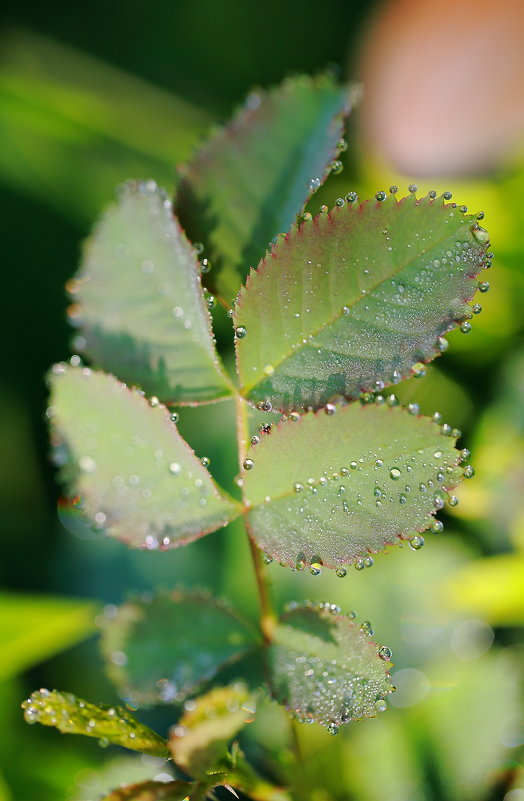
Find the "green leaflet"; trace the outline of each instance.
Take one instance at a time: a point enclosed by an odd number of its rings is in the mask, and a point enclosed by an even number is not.
[[[221,295],[228,301],[235,296],[250,267],[256,265],[265,253],[271,239],[283,231],[287,231],[310,196],[325,180],[340,149],[339,143],[350,106],[350,89],[337,85],[327,74],[312,79],[305,76],[289,79],[272,91],[256,90],[249,95],[244,106],[225,128],[217,130],[189,164],[181,168],[182,180],[178,188],[176,211],[193,241],[202,241],[214,266],[210,279]]]
[[[488,236],[472,215],[464,215],[450,204],[426,197],[418,200],[412,195],[398,202],[393,195],[383,202],[369,201],[361,205],[346,204],[301,225],[280,239],[256,270],[252,270],[235,306],[234,325],[246,328],[246,335],[236,341],[238,369],[243,395],[252,402],[268,401],[279,410],[317,408],[342,397],[355,399],[362,390],[377,390],[408,377],[417,363],[431,361],[440,351],[439,337],[472,314],[467,301],[473,297],[478,284],[475,277],[484,267]]]
[[[243,474],[245,501],[251,508],[247,515],[248,528],[256,544],[280,562],[301,568],[314,562],[333,568],[356,561],[363,556],[380,551],[388,544],[412,537],[414,532],[422,532],[434,523],[433,514],[442,507],[447,492],[461,480],[462,469],[457,466],[460,454],[455,448],[455,438],[443,435],[441,426],[427,418],[414,416],[402,407],[354,403],[339,408],[333,415],[322,412],[304,414],[297,422],[284,421],[247,452],[254,466]]]
[[[103,799],[103,801],[184,801],[189,798],[194,784],[183,781],[164,782],[154,781],[148,781],[142,783],[129,786],[115,790]]]
[[[374,717],[378,710],[377,706],[393,689],[387,668],[391,654],[388,648],[382,649],[368,637],[369,625],[360,627],[347,617],[340,614],[340,609],[333,605],[321,603],[316,607],[307,603],[284,614],[275,630],[273,642],[268,652],[270,690],[274,698],[300,719],[318,721],[334,734],[341,724],[367,717]]]
[[[43,596],[4,592],[0,594],[0,681],[11,677],[84,639],[91,634],[95,627],[94,622],[97,607],[96,603],[76,599],[42,595]]]
[[[245,685],[238,683],[225,687],[217,687],[193,701],[194,708],[185,712],[175,727],[171,730],[169,744],[174,763],[191,776],[198,777],[214,771],[218,767],[220,760],[227,754],[227,746],[248,721],[253,719],[256,706]]]
[[[167,744],[163,738],[134,718],[127,709],[105,705],[96,705],[82,700],[69,693],[41,689],[35,692],[22,705],[27,723],[39,723],[58,728],[62,733],[81,734],[98,738],[105,744],[114,744],[155,756],[168,757]]]
[[[167,548],[185,544],[221,527],[237,516],[239,507],[234,500],[220,493],[209,473],[178,433],[167,409],[154,400],[149,403],[137,390],[130,390],[111,376],[84,368],[57,364],[53,369],[50,414],[55,457],[71,495],[76,494],[74,505],[94,526],[137,548]]]
[[[80,328],[82,350],[98,365],[129,383],[139,385],[149,394],[156,394],[161,400],[176,403],[195,403],[217,399],[231,394],[232,387],[221,366],[213,342],[209,312],[205,303],[200,282],[200,267],[196,252],[177,223],[166,195],[153,181],[127,183],[120,191],[118,202],[107,210],[86,245],[80,271],[68,288],[76,303],[71,310],[71,321]]]
[[[215,675],[222,666],[237,659],[256,643],[256,635],[240,618],[216,600],[198,593],[175,590],[170,593],[159,593],[154,596],[129,602],[119,607],[117,615],[105,622],[102,640],[102,651],[107,661],[109,675],[125,699],[136,705],[159,703],[174,703],[184,698],[184,694]]]

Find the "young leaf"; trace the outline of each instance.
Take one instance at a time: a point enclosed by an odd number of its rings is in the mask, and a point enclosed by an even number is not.
[[[315,78],[301,77],[287,80],[279,87],[268,92],[256,91],[249,95],[245,105],[226,127],[217,131],[189,164],[181,169],[182,179],[178,189],[176,204],[177,213],[193,239],[205,242],[207,254],[214,264],[212,282],[227,301],[235,296],[251,265],[256,265],[265,252],[271,239],[282,231],[287,231],[310,196],[325,180],[338,153],[350,104],[349,87],[339,86],[326,74]]]
[[[116,616],[107,621],[103,629],[102,651],[107,661],[109,676],[119,689],[123,697],[137,705],[160,703],[172,703],[183,700],[184,694],[215,675],[220,668],[237,659],[256,642],[256,635],[239,617],[216,600],[200,594],[176,590],[169,593],[159,593],[151,598],[131,601],[119,607]]]
[[[318,721],[334,735],[341,724],[366,717],[374,717],[377,712],[377,702],[382,701],[393,689],[387,667],[390,651],[381,648],[369,638],[369,624],[363,624],[360,628],[351,620],[340,614],[340,609],[333,605],[321,603],[316,607],[308,603],[285,614],[275,629],[273,642],[268,651],[270,689],[274,699],[301,719]]]
[[[93,525],[134,547],[165,548],[186,544],[224,525],[238,514],[236,502],[220,493],[208,472],[178,433],[168,411],[154,399],[148,403],[137,390],[129,390],[112,376],[58,363],[53,369],[50,413],[55,457],[71,493],[77,495],[74,502]]]
[[[200,267],[196,252],[178,224],[166,195],[153,181],[127,183],[120,191],[118,202],[107,210],[87,244],[79,274],[68,287],[76,303],[71,310],[71,318],[85,341],[81,347],[96,364],[127,382],[141,386],[148,394],[154,394],[162,400],[182,404],[214,400],[231,394],[232,387],[221,366],[213,343],[209,312],[205,303],[200,282]]]
[[[375,553],[398,539],[410,539],[415,531],[422,532],[434,523],[433,514],[442,507],[447,491],[460,481],[463,470],[457,466],[460,454],[454,447],[456,438],[442,434],[449,431],[428,418],[416,417],[403,408],[383,405],[354,403],[338,408],[335,414],[327,415],[322,412],[304,414],[298,422],[284,421],[247,452],[254,466],[243,474],[245,499],[251,507],[247,519],[251,535],[259,547],[287,565],[302,568],[307,564],[318,563],[332,568],[356,561],[369,552]]]
[[[244,684],[239,683],[226,687],[218,687],[194,700],[190,710],[186,711],[176,726],[171,729],[169,744],[174,763],[191,776],[196,777],[212,772],[226,753],[228,744],[248,721],[253,719],[255,708],[254,701]]]
[[[189,782],[176,780],[171,782],[149,781],[117,789],[104,798],[103,801],[189,801],[194,784]]]
[[[41,689],[34,692],[22,705],[27,723],[39,722],[44,725],[57,727],[62,733],[81,734],[99,738],[104,745],[113,744],[158,757],[169,757],[167,745],[164,739],[134,718],[127,709],[105,705],[96,705],[82,700],[69,693]]]
[[[243,395],[252,402],[268,401],[281,411],[322,406],[334,398],[356,398],[362,390],[377,390],[408,377],[417,363],[431,361],[445,346],[439,337],[472,315],[468,303],[478,286],[475,276],[484,268],[488,236],[472,215],[465,215],[451,205],[428,197],[417,200],[413,195],[398,202],[393,198],[359,205],[346,204],[290,230],[250,275],[235,307],[234,324],[247,330],[245,336],[236,340],[238,367]]]

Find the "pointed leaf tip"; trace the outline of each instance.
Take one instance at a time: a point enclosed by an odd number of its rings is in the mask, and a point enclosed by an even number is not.
[[[185,544],[225,525],[239,513],[239,504],[219,491],[209,473],[179,434],[167,410],[154,397],[148,402],[139,391],[129,389],[112,376],[79,367],[69,367],[62,363],[53,368],[51,376],[51,404],[48,410],[55,460],[60,467],[61,475],[74,499],[73,504],[76,513],[96,528],[132,546],[149,549],[174,547]]]
[[[214,346],[209,313],[204,300],[200,279],[200,266],[197,254],[177,222],[166,194],[152,181],[140,182],[132,181],[121,187],[118,201],[107,210],[86,243],[80,271],[67,286],[75,304],[71,310],[71,322],[80,330],[76,341],[94,363],[125,381],[142,387],[145,391],[171,403],[194,403],[214,400],[231,394],[233,388],[221,365]]]
[[[291,229],[250,274],[234,308],[234,325],[244,327],[246,336],[235,341],[238,371],[244,396],[253,403],[266,401],[282,412],[322,407],[328,402],[343,398],[354,399],[363,391],[376,391],[410,376],[417,363],[428,362],[442,351],[442,335],[473,315],[468,304],[479,286],[476,277],[486,264],[487,235],[474,218],[441,200],[411,196],[397,202],[394,195],[383,201],[368,201],[360,205],[347,203]]]

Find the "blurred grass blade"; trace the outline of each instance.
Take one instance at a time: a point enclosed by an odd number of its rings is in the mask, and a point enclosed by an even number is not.
[[[44,725],[57,727],[62,733],[81,734],[97,738],[105,745],[114,744],[154,756],[167,758],[169,754],[166,741],[152,730],[138,721],[125,708],[92,704],[76,697],[70,693],[42,689],[34,692],[22,705],[26,721],[31,724],[38,722]]]
[[[251,535],[258,546],[281,563],[301,569],[309,565],[337,568],[384,549],[385,545],[412,538],[416,532],[422,532],[435,523],[433,516],[443,505],[448,493],[462,478],[462,468],[457,466],[461,454],[455,449],[455,438],[431,419],[413,415],[400,406],[354,403],[338,408],[335,414],[308,413],[295,422],[282,422],[247,451],[248,469],[243,472],[244,496],[249,507],[247,521]]]
[[[0,680],[5,680],[37,664],[84,639],[94,631],[97,606],[92,602],[49,596],[34,596],[5,592],[0,594]]]
[[[170,593],[164,592],[139,600],[133,600],[119,607],[117,614],[106,621],[103,627],[102,651],[107,663],[108,674],[126,700],[137,706],[158,703],[172,704],[184,698],[184,694],[213,677],[221,667],[236,660],[256,643],[256,635],[239,617],[215,599],[198,593],[175,590]]]
[[[192,708],[184,713],[170,734],[169,744],[174,763],[194,778],[213,772],[227,752],[227,745],[248,722],[253,719],[255,711],[255,702],[244,684],[238,683],[225,687],[218,687],[194,700]]]
[[[269,91],[256,90],[249,95],[245,104],[226,127],[216,130],[189,164],[181,169],[182,180],[177,191],[176,210],[193,241],[203,241],[214,267],[210,280],[227,302],[235,297],[250,267],[258,264],[273,237],[289,228],[311,195],[324,182],[340,149],[339,142],[344,132],[344,123],[350,107],[350,89],[339,86],[326,74],[313,78],[303,76],[286,80],[281,86]]]
[[[235,306],[235,327],[245,329],[245,336],[236,340],[239,373],[243,395],[253,402],[268,401],[281,411],[323,406],[332,399],[357,397],[359,393],[397,383],[437,356],[447,344],[441,342],[442,335],[473,315],[467,302],[475,294],[478,284],[475,276],[484,268],[488,236],[473,215],[465,215],[441,199],[407,197],[398,203],[393,195],[381,201],[344,205],[292,229],[287,236],[279,239],[269,255],[251,272]]]
[[[219,491],[210,474],[180,435],[166,408],[153,399],[150,403],[136,390],[130,390],[111,376],[84,368],[57,364],[53,369],[50,415],[55,457],[76,508],[95,527],[132,546],[151,549],[175,547],[186,544],[225,525],[239,513],[239,504]]]
[[[341,614],[338,607],[323,603],[315,606],[306,603],[285,613],[275,630],[273,640],[268,652],[270,690],[273,697],[299,719],[319,722],[335,735],[340,725],[366,717],[375,717],[378,710],[376,704],[393,691],[388,669],[389,660],[381,656],[380,647],[370,639],[367,630]]]
[[[131,384],[137,385],[167,402],[188,404],[218,399],[232,394],[233,388],[221,365],[213,342],[210,314],[205,302],[200,281],[200,265],[196,252],[173,216],[171,204],[166,195],[153,181],[141,182],[130,181],[121,188],[117,202],[108,208],[86,244],[80,271],[69,287],[74,301],[74,323],[80,330],[83,351],[99,366]]]
[[[91,219],[117,183],[134,175],[145,177],[152,175],[160,182],[170,185],[173,179],[172,164],[188,156],[195,140],[207,127],[209,119],[205,113],[190,103],[110,65],[38,34],[22,29],[13,28],[5,32],[0,45],[0,176],[17,189],[52,204],[73,221],[83,223]],[[82,191],[71,191],[71,175],[76,186]]]

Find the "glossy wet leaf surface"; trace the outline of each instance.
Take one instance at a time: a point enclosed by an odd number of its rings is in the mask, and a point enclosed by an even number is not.
[[[197,254],[180,227],[165,193],[152,182],[128,182],[121,190],[118,201],[107,210],[86,244],[80,271],[68,287],[75,304],[71,310],[71,321],[79,327],[82,349],[95,364],[166,402],[188,403],[212,400],[231,394],[231,386],[219,362],[212,337],[210,318],[200,283],[200,265]]]
[[[115,616],[107,620],[103,629],[102,650],[107,663],[108,675],[117,686],[122,696],[136,705],[159,703],[169,704],[183,701],[186,693],[214,676],[221,667],[237,659],[256,643],[256,635],[239,617],[216,600],[200,594],[175,590],[170,593],[160,593],[129,602],[119,607]]]
[[[286,237],[280,238],[270,254],[250,274],[235,306],[234,325],[245,327],[246,335],[236,341],[239,373],[243,395],[253,402],[268,401],[280,410],[318,408],[334,398],[356,398],[362,390],[377,390],[408,377],[418,363],[431,361],[443,347],[438,338],[473,314],[468,304],[479,284],[475,277],[484,267],[488,237],[473,215],[465,215],[442,200],[416,199],[413,195],[399,202],[391,195],[386,201],[344,205],[292,229]]]
[[[253,719],[256,707],[253,699],[244,684],[239,683],[226,687],[218,687],[192,701],[191,708],[184,713],[177,724],[171,730],[169,744],[174,762],[188,774],[195,777],[212,771],[227,751],[227,745],[234,738],[247,722]]]
[[[384,549],[385,545],[423,531],[435,522],[432,515],[443,506],[449,490],[461,480],[462,468],[457,466],[460,454],[455,448],[455,438],[442,434],[442,427],[430,419],[414,415],[400,406],[355,403],[338,408],[331,416],[321,412],[304,414],[297,422],[284,421],[247,452],[254,466],[243,474],[245,500],[252,507],[246,516],[250,533],[259,547],[280,562],[301,568],[315,563],[335,568]]]
[[[103,799],[103,801],[183,801],[190,796],[191,791],[193,787],[193,783],[182,781],[164,782],[156,781],[149,781],[129,786],[124,788],[116,789]]]
[[[284,614],[275,630],[273,643],[268,652],[270,690],[274,698],[300,719],[318,721],[334,734],[342,724],[365,717],[374,717],[378,710],[377,705],[393,690],[388,671],[390,663],[379,656],[380,646],[371,640],[367,630],[340,613],[340,609],[328,604],[310,605],[306,604]]]
[[[177,193],[176,210],[193,241],[202,241],[206,246],[205,254],[214,264],[210,280],[228,302],[235,297],[250,267],[258,264],[273,237],[289,228],[312,193],[324,182],[339,151],[338,143],[344,131],[344,119],[349,110],[349,88],[337,85],[327,74],[312,79],[304,76],[287,80],[279,87],[270,91],[254,90],[229,125],[216,131],[188,165],[182,169],[182,180]]]
[[[189,542],[224,525],[238,513],[236,503],[219,492],[209,473],[179,434],[167,410],[156,401],[149,402],[136,390],[129,390],[112,376],[82,368],[58,364],[53,369],[50,413],[54,455],[75,507],[93,526],[130,545],[149,549],[175,547]]]
[[[114,744],[159,757],[168,757],[168,750],[165,740],[133,717],[127,709],[105,705],[96,705],[78,698],[70,693],[43,689],[34,692],[28,700],[23,703],[24,715],[27,722],[57,727],[62,733],[85,735],[98,738],[104,745]]]

